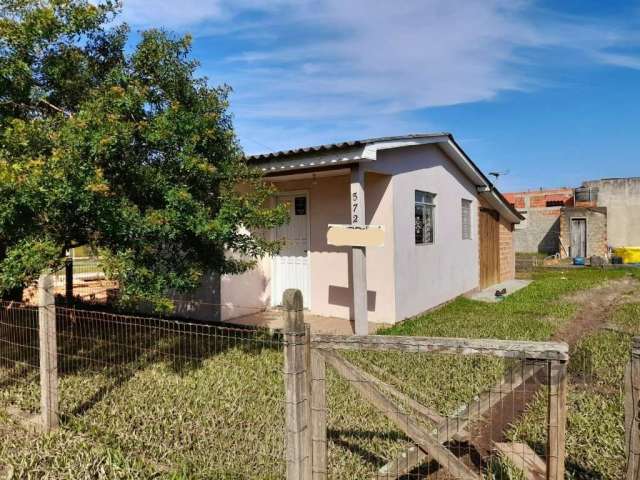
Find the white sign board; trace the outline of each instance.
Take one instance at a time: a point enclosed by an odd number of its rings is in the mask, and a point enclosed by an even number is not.
[[[379,225],[370,225],[366,226],[352,225],[341,225],[331,224],[328,226],[327,239],[327,244],[334,246],[374,247],[380,247],[384,246],[384,227]]]

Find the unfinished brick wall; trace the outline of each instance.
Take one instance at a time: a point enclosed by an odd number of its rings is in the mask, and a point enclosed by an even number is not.
[[[513,225],[502,218],[500,219],[499,238],[500,260],[500,280],[501,282],[515,278],[515,255],[513,229]]]
[[[527,218],[514,230],[515,248],[516,252],[537,252],[551,254],[558,253],[560,229],[559,222],[562,207],[569,207],[573,205],[573,189],[567,188],[540,190],[525,192],[506,193],[505,197]]]

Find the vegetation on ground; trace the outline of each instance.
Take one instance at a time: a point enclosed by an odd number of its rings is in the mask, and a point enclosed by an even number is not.
[[[267,338],[252,343],[227,341],[208,353],[202,349],[191,361],[172,354],[188,347],[165,345],[170,339],[144,345],[146,354],[115,362],[123,354],[118,341],[100,334],[101,343],[90,338],[70,349],[65,365],[76,365],[64,374],[61,381],[63,424],[59,431],[43,436],[27,432],[10,416],[0,413],[0,466],[13,472],[14,478],[113,479],[283,478],[284,404],[281,349],[269,347]],[[569,295],[627,275],[627,270],[581,270],[534,272],[532,285],[497,304],[487,304],[460,298],[441,309],[390,328],[385,333],[545,340],[572,317],[579,306],[573,304]],[[594,381],[584,388],[571,384],[568,444],[569,472],[576,478],[617,478],[622,459],[620,395],[622,365],[627,361],[629,334],[603,331],[584,340],[573,354],[574,358],[589,358],[572,364],[571,377],[581,376],[580,365],[587,365]],[[439,355],[384,353],[348,354],[349,359],[442,414],[451,414],[499,379],[507,365],[496,359],[461,358]],[[347,383],[328,370],[330,478],[366,478],[412,443],[377,411],[365,403]],[[34,413],[38,407],[36,376],[17,383],[6,382],[0,368],[0,412],[12,404]],[[512,434],[534,445],[540,441],[545,420],[537,417],[535,404],[520,425],[513,426]],[[612,322],[631,333],[638,332],[638,304],[620,308]],[[117,363],[117,369],[93,360],[102,358]],[[142,339],[124,337],[123,341],[141,343]],[[153,351],[174,352],[154,357]],[[506,472],[514,470],[501,463]]]
[[[534,282],[527,287],[510,295],[496,304],[475,301],[460,297],[444,307],[393,326],[380,332],[384,334],[507,339],[540,341],[549,339],[553,333],[574,315],[580,305],[563,298],[575,292],[591,288],[607,280],[620,279],[629,273],[624,269],[586,269],[548,270],[542,269],[532,274]]]
[[[583,338],[571,351],[568,399],[567,464],[568,477],[574,479],[624,479],[626,463],[624,429],[624,369],[629,360],[632,336],[640,334],[640,304],[631,302],[617,307],[609,321],[609,329],[602,329]],[[513,438],[524,440],[543,449],[544,441],[545,400],[539,397],[530,407],[524,418],[514,426],[510,434]],[[636,294],[636,302],[640,297],[640,290]]]

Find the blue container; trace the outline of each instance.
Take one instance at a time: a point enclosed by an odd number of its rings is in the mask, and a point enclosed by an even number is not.
[[[585,264],[585,257],[574,257],[573,262],[574,265],[584,266]]]

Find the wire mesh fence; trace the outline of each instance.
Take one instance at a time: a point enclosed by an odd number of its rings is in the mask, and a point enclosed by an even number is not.
[[[323,344],[322,356],[327,363],[325,416],[326,420],[327,478],[425,479],[430,478],[480,479],[562,478],[564,451],[564,393],[559,387],[557,366],[565,363],[529,355],[523,349],[521,358],[505,358],[482,355],[469,355],[463,352],[442,354],[422,351],[419,347],[410,352],[396,351],[332,351]],[[385,349],[406,349],[406,344],[394,345],[385,342]]]
[[[326,433],[324,449],[327,458],[325,478],[517,478],[510,474],[524,468],[538,469],[549,460],[548,421],[534,417],[531,431],[513,429],[512,420],[539,401],[534,413],[548,415],[550,361],[511,358],[443,354],[426,351],[326,351],[325,399],[319,403],[309,384],[316,382],[317,353],[307,329],[304,334],[219,326],[56,306],[55,314],[60,425],[96,444],[107,443],[126,449],[126,457],[151,474],[179,471],[205,478],[284,478],[291,459],[290,406],[313,405],[311,419],[324,410]],[[10,389],[2,388],[3,398],[30,412],[38,412],[38,308],[2,304],[2,366],[10,365],[12,378],[22,376]],[[287,371],[310,387],[302,397],[285,393]],[[308,349],[295,357],[305,365],[290,365],[283,371],[286,348]],[[309,462],[316,450],[304,453]],[[310,435],[311,426],[297,432]],[[314,435],[313,450],[320,444]]]
[[[18,302],[8,302],[0,301],[0,401],[5,407],[12,406],[32,412],[37,411],[39,399],[39,352],[38,307]]]
[[[127,447],[128,454],[159,470],[170,471],[180,465],[197,465],[199,476],[226,475],[249,478],[259,473],[277,479],[284,474],[284,427],[282,369],[282,338],[280,334],[261,330],[220,327],[169,320],[102,313],[58,307],[57,311],[58,355],[60,382],[60,411],[63,421],[73,422],[79,431],[103,438],[110,438]]]
[[[184,478],[281,478],[285,476],[283,357],[284,340],[282,334],[263,329],[227,327],[151,317],[125,315],[59,306],[55,307],[55,319],[58,403],[57,408],[62,432],[70,432],[94,448],[113,446],[126,464],[135,465],[139,476],[180,475]],[[40,407],[38,307],[14,303],[0,303],[0,409],[21,416],[25,413],[42,413]],[[51,468],[64,468],[67,453],[60,450],[64,435],[52,438],[49,446],[59,457]],[[36,465],[16,465],[15,475],[31,475]]]
[[[418,337],[376,337],[369,341],[393,345],[390,352],[382,348],[343,348],[350,337],[296,333],[289,340],[286,333],[129,314],[56,306],[57,352],[61,432],[69,432],[91,445],[110,445],[143,476],[179,474],[187,478],[283,478],[290,463],[289,407],[311,407],[307,427],[291,430],[302,435],[324,417],[326,437],[313,434],[308,451],[302,453],[318,478],[484,478],[499,479],[548,478],[550,462],[560,458],[564,441],[549,442],[553,432],[552,413],[563,409],[554,366],[558,363],[516,344],[517,356],[468,351],[475,339],[448,349],[427,347]],[[631,384],[625,374],[633,336],[638,334],[638,302],[625,306],[608,321],[571,342],[567,388],[569,423],[566,467],[570,478],[625,478],[630,465],[637,465],[640,447],[632,443],[639,433],[630,433],[627,418],[638,419],[639,388],[625,392]],[[0,408],[12,405],[32,414],[40,411],[38,324],[38,309],[32,305],[6,301],[0,304]],[[287,348],[309,349],[310,358],[283,373]],[[303,396],[287,396],[287,373],[302,382]],[[325,476],[319,475],[316,459],[323,449],[326,455]],[[325,386],[325,399],[319,398],[308,384]],[[322,348],[333,336],[343,346],[338,349]],[[318,351],[326,370],[318,376]],[[55,453],[55,469],[67,453]],[[17,478],[32,472],[18,469]]]

